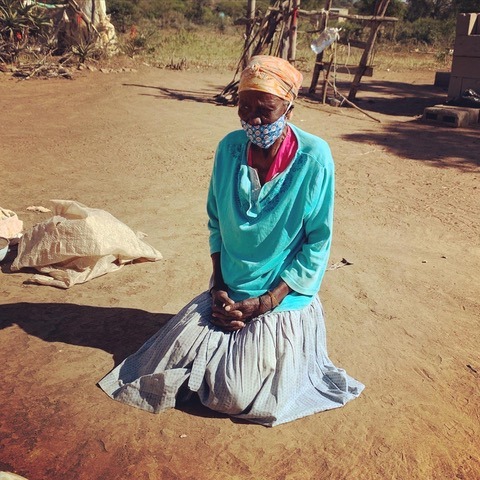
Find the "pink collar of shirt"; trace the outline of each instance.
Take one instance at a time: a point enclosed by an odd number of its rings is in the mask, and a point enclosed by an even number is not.
[[[266,177],[266,182],[271,180],[287,168],[296,154],[298,147],[298,142],[291,128],[287,124],[287,133],[271,165]],[[252,168],[252,158],[251,149],[248,150],[248,165]]]

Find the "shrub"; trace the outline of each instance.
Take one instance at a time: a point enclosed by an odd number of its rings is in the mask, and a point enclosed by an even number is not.
[[[125,33],[130,26],[138,22],[142,16],[142,12],[137,3],[130,0],[110,0],[108,3],[107,12],[110,16],[112,22],[118,31]]]
[[[9,62],[15,61],[23,50],[42,36],[49,37],[53,28],[52,21],[48,16],[45,10],[33,3],[27,4],[19,0],[0,0],[0,61]]]
[[[400,43],[408,43],[430,45],[440,46],[445,48],[452,47],[455,39],[455,20],[437,20],[430,18],[422,18],[412,22],[405,22],[399,25],[396,38]]]

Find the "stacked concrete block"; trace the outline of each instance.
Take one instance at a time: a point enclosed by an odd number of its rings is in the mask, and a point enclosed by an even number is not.
[[[448,101],[460,97],[466,89],[473,89],[480,94],[480,13],[469,13],[467,14],[459,14],[457,18],[456,35],[450,80],[448,92]]]
[[[467,127],[470,125],[479,123],[480,109],[451,106],[441,105],[437,105],[432,107],[428,107],[424,110],[423,121],[429,123],[439,124],[444,126],[448,126],[456,128],[461,127]]]

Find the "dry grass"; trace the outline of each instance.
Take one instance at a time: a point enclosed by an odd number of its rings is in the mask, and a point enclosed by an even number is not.
[[[149,38],[149,45],[138,54],[143,60],[162,68],[194,69],[214,69],[222,71],[230,71],[236,68],[244,46],[243,29],[230,27],[223,31],[206,28],[195,27],[187,29],[175,30],[158,29]],[[444,51],[439,51],[387,44],[377,44],[374,54],[373,63],[378,70],[386,70],[405,71],[418,69],[434,71],[449,68],[451,61],[451,55]],[[313,70],[315,59],[315,54],[310,48],[311,35],[304,33],[299,35],[296,56],[296,63],[298,68],[307,73]],[[336,61],[338,65],[358,65],[361,54],[360,50],[338,44],[335,53],[331,48],[325,53],[326,57],[336,53]]]

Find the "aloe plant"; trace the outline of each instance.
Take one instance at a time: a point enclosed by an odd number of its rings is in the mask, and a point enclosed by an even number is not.
[[[48,16],[45,11],[34,2],[30,3],[20,0],[0,0],[0,59],[6,62],[15,61],[19,54],[29,43],[34,42],[36,38],[52,29],[52,21]]]

